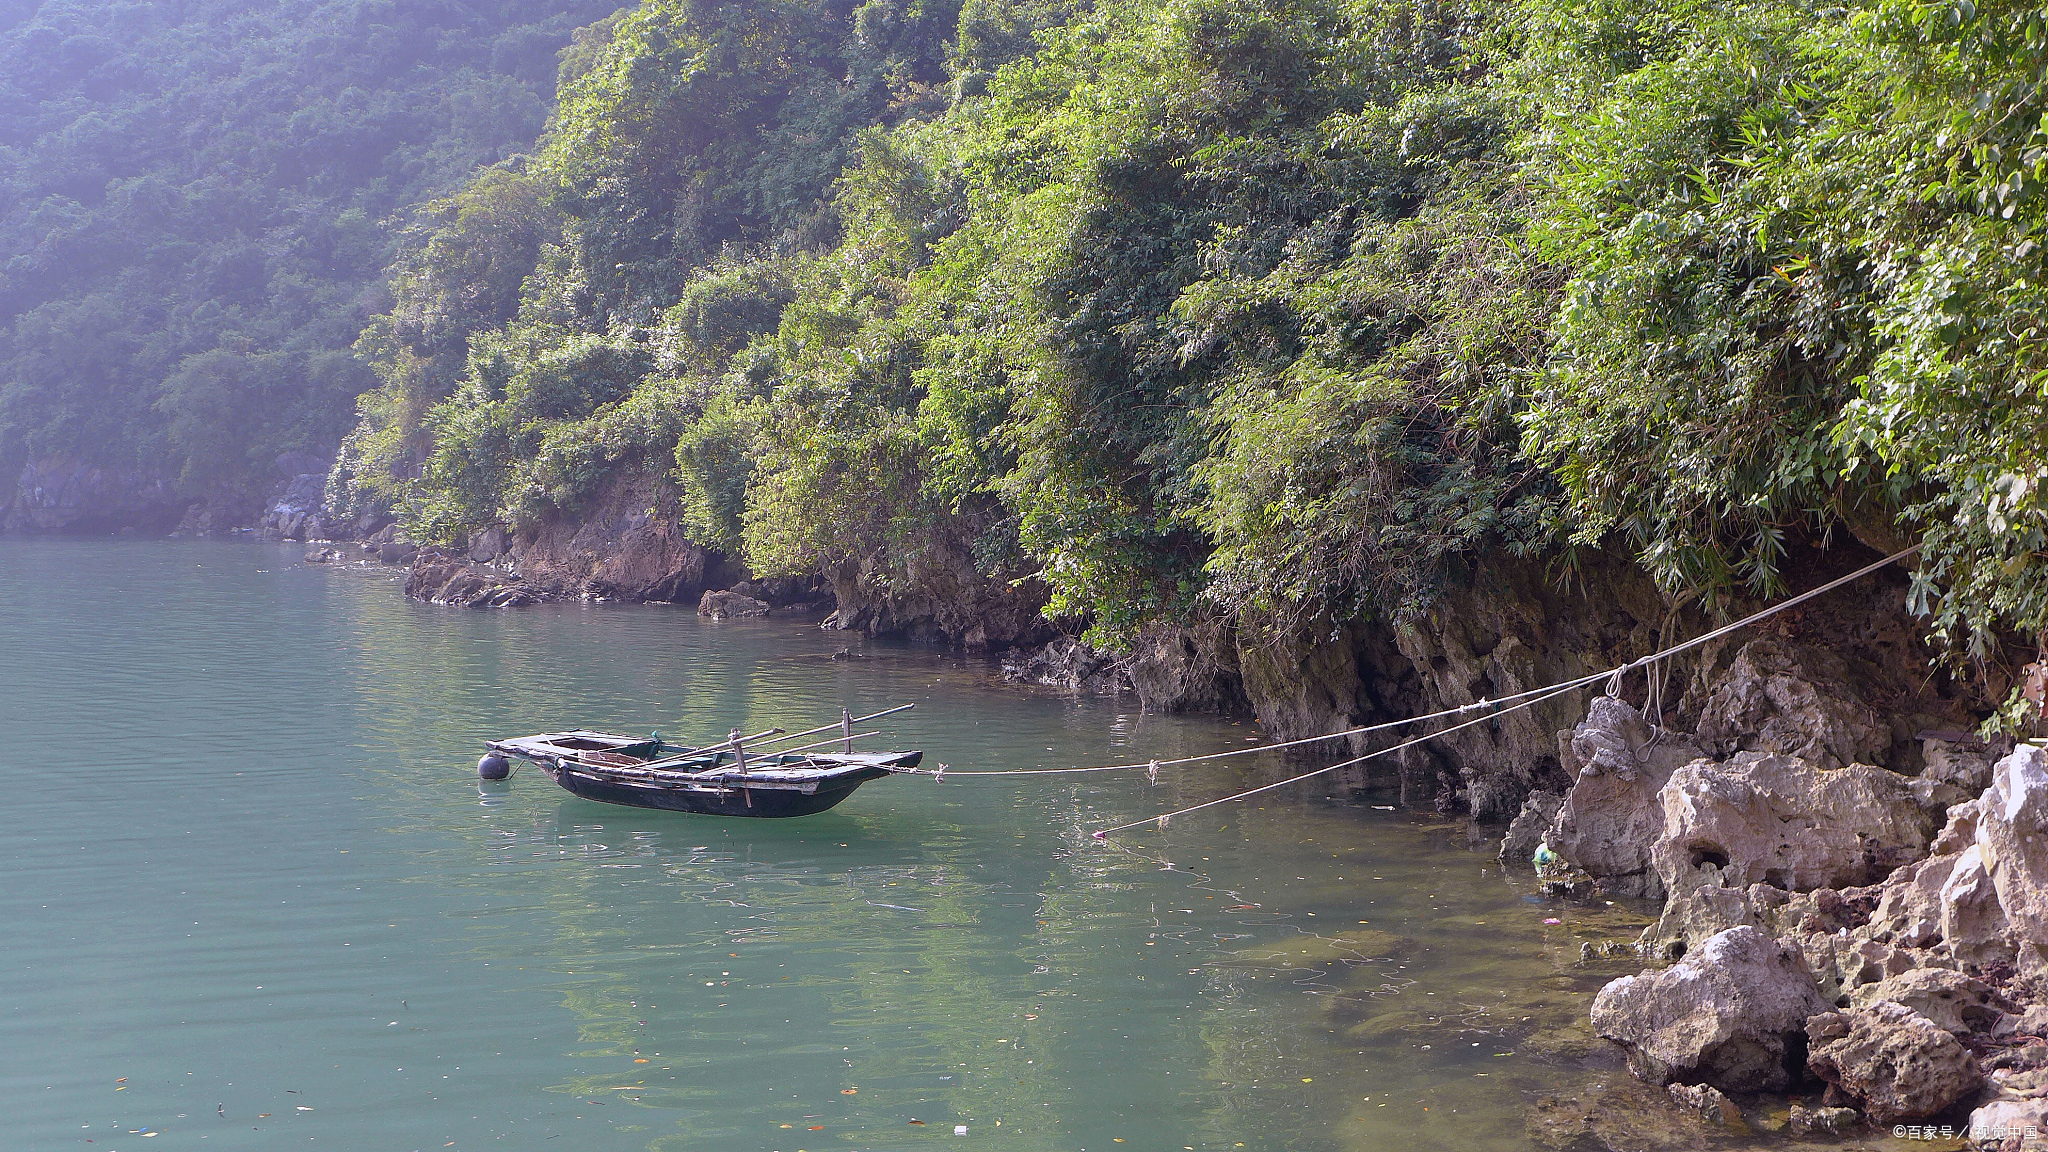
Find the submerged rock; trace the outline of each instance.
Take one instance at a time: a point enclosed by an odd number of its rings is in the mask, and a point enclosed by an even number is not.
[[[1866,1009],[1818,1014],[1806,1023],[1809,1069],[1860,1103],[1872,1121],[1881,1125],[1940,1114],[1976,1091],[1983,1078],[1975,1060],[1954,1036],[1908,1007],[1889,1001],[1877,1001]]]
[[[1683,1085],[1674,1083],[1666,1086],[1667,1093],[1675,1103],[1712,1124],[1730,1128],[1740,1129],[1748,1127],[1739,1108],[1724,1092],[1706,1085]]]
[[[1641,1084],[1625,1076],[1611,1076],[1575,1092],[1540,1096],[1525,1114],[1526,1136],[1531,1147],[1562,1152],[1693,1152],[1742,1132],[1722,1119],[1717,1100],[1700,1109],[1687,1102],[1682,1109],[1673,1108],[1667,1091]],[[1706,1089],[1724,1101],[1720,1093]]]
[[[1854,1132],[1861,1124],[1861,1116],[1854,1108],[1838,1107],[1809,1108],[1795,1103],[1790,1109],[1789,1127],[1796,1135],[1811,1136],[1843,1136]]]
[[[1596,1032],[1626,1049],[1631,1069],[1642,1080],[1661,1085],[1676,1081],[1707,1084],[1733,1093],[1782,1089],[1792,1083],[1795,1072],[1786,1059],[1802,1036],[1807,1017],[1830,1010],[1800,955],[1753,927],[1743,926],[1718,933],[1671,968],[1618,979],[1600,990],[1591,1013]]]
[[[721,619],[766,616],[770,610],[770,604],[731,590],[714,590],[703,593],[697,609],[697,615],[713,619]]]

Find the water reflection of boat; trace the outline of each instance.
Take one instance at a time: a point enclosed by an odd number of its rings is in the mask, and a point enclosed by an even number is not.
[[[852,741],[875,733],[853,733],[852,725],[900,710],[908,705],[861,718],[843,712],[840,723],[790,735],[777,728],[743,737],[736,731],[724,743],[699,747],[674,745],[657,735],[639,738],[583,729],[487,742],[490,752],[535,762],[557,785],[584,799],[655,809],[740,817],[794,817],[825,811],[840,803],[866,782],[915,768],[921,762],[922,751],[853,752]],[[776,750],[773,745],[841,726],[841,735],[818,744]],[[822,745],[844,743],[841,750],[819,751]]]

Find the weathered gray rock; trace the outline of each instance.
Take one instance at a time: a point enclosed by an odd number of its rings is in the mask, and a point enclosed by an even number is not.
[[[1888,977],[1876,983],[1857,988],[1849,995],[1852,1007],[1869,1011],[1882,1001],[1902,1005],[1950,1033],[1960,1036],[1992,1029],[2013,1005],[1986,983],[1954,970],[1939,968],[1920,968]]]
[[[15,480],[12,500],[0,522],[6,533],[110,532],[125,527],[168,529],[178,522],[183,506],[169,477],[98,466],[71,458],[49,457],[27,462]]]
[[[1866,885],[1921,857],[1935,829],[1935,820],[1914,800],[1907,777],[1859,763],[1827,771],[1795,756],[1741,751],[1727,762],[1696,761],[1676,770],[1658,795],[1664,821],[1652,850],[1652,861],[1667,892],[1680,893],[1702,886],[1743,887],[1760,882],[1791,891]]]
[[[2010,932],[2023,953],[2048,947],[2048,750],[2024,743],[1996,763],[1992,782],[1977,813],[1975,843]]]
[[[1888,1001],[1879,1001],[1865,1009],[1816,1015],[1807,1022],[1808,1066],[1816,1074],[1860,1102],[1869,1118],[1880,1125],[1937,1115],[1976,1092],[1984,1080],[1976,1062],[1952,1034],[1907,1007]]]
[[[1600,881],[1602,888],[1614,894],[1655,898],[1665,895],[1665,887],[1654,866],[1650,851],[1666,821],[1658,795],[1678,767],[1700,757],[1700,748],[1682,736],[1657,733],[1635,710],[1615,697],[1595,698],[1584,721],[1560,740],[1564,760],[1577,771],[1574,784],[1544,838],[1553,850]]]
[[[1929,951],[1896,947],[1849,933],[1795,933],[1789,939],[1799,950],[1821,991],[1823,998],[1838,1006],[1847,1006],[1850,995],[1857,989],[1922,967],[1948,965],[1954,962]]]
[[[1746,889],[1703,887],[1668,898],[1659,922],[1644,931],[1636,944],[1643,953],[1675,960],[1708,938],[1731,927],[1751,924],[1774,936],[1831,935],[1866,924],[1869,908],[1877,899],[1873,889],[1854,889],[1844,892],[1824,888],[1804,893],[1791,893],[1767,884],[1754,884]]]
[[[1892,734],[1883,717],[1844,687],[1851,681],[1846,663],[1832,652],[1767,636],[1745,644],[1706,701],[1697,726],[1701,738],[1719,745],[1723,752],[1752,751],[1799,757],[1825,769],[1851,764],[1883,762],[1891,748]]]
[[[2024,1044],[2027,1038],[2048,1041],[2048,1005],[2038,1004],[2028,1004],[2002,1016],[1991,1030],[1994,1038],[2003,1042],[2016,1042]]]
[[[1637,943],[1645,955],[1676,961],[1706,940],[1731,928],[1750,925],[1771,933],[1773,927],[1747,891],[1732,888],[1703,887],[1674,895],[1667,899],[1658,922],[1646,929]]]
[[[1979,794],[1991,784],[1994,758],[1982,742],[1966,736],[1934,737],[1922,738],[1924,767],[1921,774],[1923,778],[1945,782],[1961,788],[1973,796]]]
[[[552,597],[690,604],[706,589],[728,587],[736,576],[718,557],[688,538],[678,519],[654,511],[673,504],[663,469],[650,465],[613,472],[574,512],[556,511],[509,534],[497,565],[516,568],[527,585]]]
[[[1978,1107],[1971,1113],[1966,1130],[1970,1147],[1985,1152],[2033,1152],[2040,1147],[2039,1134],[2048,1133],[2048,1097],[2005,1097],[2001,1096]],[[2037,1134],[2031,1141],[2027,1137],[2029,1131]]]
[[[1139,630],[1123,669],[1146,712],[1249,712],[1251,708],[1241,672],[1235,634],[1226,622],[1207,621],[1184,625],[1154,624]]]
[[[502,527],[495,526],[471,533],[468,551],[469,559],[477,563],[490,563],[506,552],[506,533]]]
[[[1529,868],[1536,848],[1544,842],[1544,836],[1564,804],[1564,797],[1555,793],[1539,790],[1530,794],[1525,800],[1521,810],[1510,824],[1499,851],[1499,859],[1504,867]]]
[[[546,599],[544,593],[527,585],[516,576],[470,563],[464,553],[451,554],[437,549],[418,550],[408,574],[404,592],[408,597],[433,603],[475,608],[522,607]]]
[[[1851,1134],[1861,1126],[1862,1117],[1855,1109],[1843,1107],[1821,1107],[1811,1108],[1795,1103],[1790,1108],[1789,1126],[1795,1134],[1806,1136],[1843,1136]]]
[[[1696,1082],[1737,1093],[1783,1089],[1793,1081],[1786,1057],[1809,1017],[1829,1010],[1802,958],[1758,929],[1744,925],[1713,936],[1671,968],[1617,979],[1601,990],[1591,1011],[1595,1032],[1625,1048],[1632,1072],[1649,1083]]]
[[[698,615],[712,619],[721,619],[766,616],[771,608],[766,602],[729,590],[713,590],[703,593],[697,609]]]
[[[1959,854],[1940,891],[1942,943],[1946,952],[1959,961],[1981,967],[2014,960],[2018,955],[2011,938],[2009,921],[2000,896],[1984,862],[1983,848],[1974,844]]]
[[[1112,653],[1096,649],[1075,638],[1062,636],[1041,647],[1033,649],[1013,649],[1003,655],[999,664],[1004,680],[1041,685],[1072,693],[1113,694],[1128,685]]]
[[[1709,1123],[1738,1130],[1748,1127],[1739,1108],[1725,1093],[1706,1085],[1683,1085],[1674,1083],[1666,1086],[1667,1093],[1675,1103],[1684,1109],[1698,1115]]]
[[[1943,938],[1943,890],[1953,873],[1959,855],[1951,854],[1927,859],[1901,867],[1879,887],[1880,897],[1869,923],[1869,938],[1904,947],[1923,948],[1940,943]]]

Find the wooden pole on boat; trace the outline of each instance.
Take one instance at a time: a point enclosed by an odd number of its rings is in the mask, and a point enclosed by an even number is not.
[[[740,728],[734,728],[729,732],[728,741],[735,753],[737,771],[744,774],[747,770]]]
[[[841,727],[843,722],[837,721],[811,729],[779,735],[772,743],[777,743],[826,732]],[[850,723],[857,724],[862,723],[916,707],[915,702],[893,707],[874,713],[850,718]],[[756,737],[749,737],[750,741]]]
[[[852,732],[853,719],[850,711],[842,707],[842,731],[845,737],[844,752],[850,755],[853,751]]]
[[[842,738],[836,737],[811,744],[777,750],[776,755],[792,754],[840,742]],[[853,733],[846,738],[848,751],[851,752],[851,741],[858,739],[880,735],[880,732],[864,732],[862,733]]]

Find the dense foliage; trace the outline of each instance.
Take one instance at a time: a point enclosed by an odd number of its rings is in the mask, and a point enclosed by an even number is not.
[[[335,497],[390,503],[423,538],[574,513],[623,469],[661,474],[688,533],[763,573],[835,572],[911,590],[943,541],[996,583],[1034,577],[1061,614],[1113,642],[1150,621],[1226,617],[1247,628],[1294,632],[1421,611],[1462,564],[1497,549],[1569,563],[1578,547],[1626,545],[1674,599],[1777,594],[1788,550],[1853,534],[1876,547],[1924,541],[1916,603],[1960,660],[2000,663],[1999,636],[2048,634],[2048,338],[2046,32],[2038,10],[2004,0],[1746,0],[647,0],[580,32],[562,59],[557,106],[530,160],[490,168],[424,215],[355,351],[377,376],[336,468]],[[71,338],[127,314],[58,274],[31,281],[55,304],[18,305],[1,446],[92,434],[130,445],[168,436],[202,473],[239,449],[222,415],[267,387],[324,413],[351,391],[350,368],[326,357],[347,310],[309,286],[351,284],[382,255],[379,213],[491,149],[459,133],[431,154],[311,141],[295,112],[252,148],[281,187],[229,258],[205,246],[82,257],[98,203],[144,214],[144,177],[81,169],[42,127],[35,199],[6,220],[52,239],[13,248],[116,292],[176,259],[181,293],[146,305],[156,337]],[[373,105],[420,116],[392,80],[333,82],[330,120]],[[404,76],[511,94],[483,64],[436,74],[421,62]],[[89,386],[128,403],[61,406]],[[482,60],[453,33],[430,50]],[[61,139],[99,140],[83,117]]]
[[[405,208],[464,185],[477,169],[530,146],[548,111],[561,48],[574,30],[618,7],[603,0],[442,0],[432,5],[369,0],[194,0],[177,4],[8,1],[0,9],[0,498],[28,458],[58,456],[182,479],[189,496],[240,505],[268,491],[280,451],[330,452],[353,421],[356,395],[376,383],[348,348],[374,312]]]

